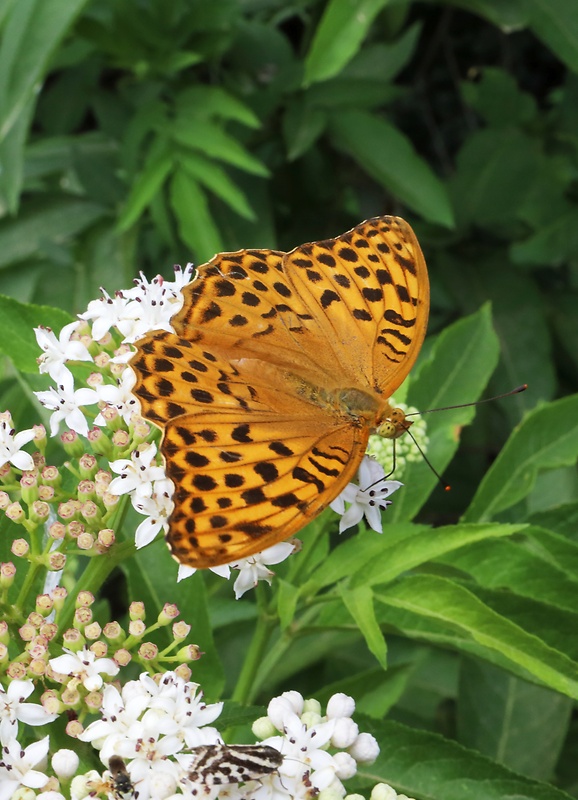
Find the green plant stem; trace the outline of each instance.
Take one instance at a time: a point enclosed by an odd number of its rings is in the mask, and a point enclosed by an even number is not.
[[[263,651],[262,656],[256,665],[251,692],[249,693],[245,702],[253,702],[259,691],[262,684],[265,679],[282,659],[294,640],[318,613],[318,609],[314,608],[304,614],[299,622],[287,629],[283,634],[266,653]]]
[[[267,648],[273,626],[274,620],[266,611],[267,600],[264,587],[259,583],[256,589],[257,602],[259,610],[254,634],[247,653],[234,691],[231,699],[242,704],[247,704],[255,695],[254,680]]]
[[[125,542],[114,547],[104,556],[91,559],[82,575],[82,579],[77,581],[73,591],[68,594],[61,612],[58,616],[59,630],[59,636],[70,626],[75,612],[77,595],[81,591],[88,591],[96,596],[100,588],[106,579],[118,564],[134,554],[136,549],[133,543]]]

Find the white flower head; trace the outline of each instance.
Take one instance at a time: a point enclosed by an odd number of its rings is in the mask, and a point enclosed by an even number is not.
[[[83,413],[81,407],[98,403],[98,396],[95,390],[87,388],[74,389],[74,379],[72,374],[66,367],[62,367],[59,373],[57,388],[52,387],[47,391],[35,392],[41,404],[54,411],[50,418],[51,435],[54,436],[58,433],[60,422],[64,420],[68,428],[83,436],[87,436],[89,428],[87,420]]]
[[[295,546],[294,542],[282,541],[261,552],[235,562],[230,562],[228,566],[239,571],[234,586],[235,596],[238,600],[245,592],[257,586],[259,580],[265,580],[270,586],[274,573],[266,566],[282,562],[294,552]]]
[[[340,532],[356,525],[365,516],[370,527],[378,533],[382,532],[381,512],[387,508],[391,503],[388,497],[402,485],[399,481],[386,480],[384,471],[380,464],[368,457],[364,457],[359,469],[359,485],[350,482],[336,499],[329,506],[337,513],[342,514],[339,527]],[[350,503],[349,509],[345,510],[345,503]]]
[[[104,682],[102,675],[115,676],[120,671],[118,666],[111,658],[98,658],[91,650],[84,648],[76,653],[64,648],[65,652],[63,655],[50,659],[49,663],[54,672],[71,677],[82,683],[88,692],[100,690]]]
[[[33,680],[20,680],[14,679],[9,684],[7,690],[0,686],[0,743],[6,744],[17,735],[17,722],[19,721],[25,724],[35,726],[47,724],[57,719],[58,714],[50,714],[39,704],[24,702],[34,690]]]
[[[154,481],[151,497],[140,497],[136,494],[130,499],[135,510],[147,517],[137,528],[135,534],[135,543],[138,550],[153,541],[161,530],[168,531],[168,519],[174,508],[172,498],[174,491],[174,485],[170,479],[164,478]]]
[[[127,770],[133,783],[138,783],[139,798],[166,797],[174,792],[181,777],[181,769],[176,761],[169,760],[184,749],[220,741],[220,734],[211,724],[221,713],[223,703],[205,704],[197,684],[187,682],[172,672],[166,672],[157,684],[147,673],[141,674],[139,680],[127,682],[120,692],[114,685],[108,685],[104,691],[100,719],[90,724],[79,737],[83,741],[93,742],[99,749],[101,761],[106,765],[111,755],[118,755],[126,760]]]
[[[121,331],[126,330],[131,331],[139,314],[138,304],[132,302],[121,292],[117,292],[113,298],[101,287],[102,298],[90,302],[86,312],[78,316],[83,320],[92,320],[92,336],[97,342],[104,337],[111,327],[115,327]]]
[[[118,412],[128,427],[134,414],[138,414],[139,404],[137,399],[132,391],[136,383],[136,373],[131,369],[126,367],[116,385],[108,384],[103,384],[98,387],[96,391],[100,400],[117,409]],[[102,426],[106,424],[104,419],[100,413],[95,420],[95,424]]]
[[[26,430],[16,433],[8,420],[0,419],[0,467],[10,462],[14,466],[18,469],[23,470],[32,470],[34,467],[34,462],[31,455],[25,451],[21,449],[23,446],[33,440],[35,435],[33,429]]]
[[[0,759],[0,800],[10,800],[18,788],[23,787],[34,789],[39,789],[46,785],[49,779],[44,770],[49,747],[49,736],[45,736],[42,740],[34,742],[24,749],[15,738],[2,745]]]
[[[156,444],[143,444],[136,450],[131,453],[131,459],[119,459],[110,463],[110,469],[118,475],[109,485],[109,490],[112,494],[121,495],[129,493],[134,493],[140,499],[153,497],[153,482],[166,478],[164,467],[153,464],[157,451]]]
[[[71,338],[79,326],[79,322],[75,321],[65,326],[61,329],[58,339],[50,328],[41,327],[34,329],[38,345],[43,352],[38,360],[40,373],[48,373],[54,380],[58,380],[61,368],[67,361],[93,361],[92,357],[84,344],[80,341]]]

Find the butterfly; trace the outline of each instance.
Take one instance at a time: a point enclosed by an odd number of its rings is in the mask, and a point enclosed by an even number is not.
[[[359,468],[371,432],[394,439],[410,426],[402,413],[387,402],[411,370],[424,339],[429,309],[429,285],[425,261],[412,228],[401,218],[385,216],[369,219],[341,236],[300,246],[287,253],[270,250],[245,250],[219,254],[198,269],[193,281],[183,288],[184,306],[170,321],[176,333],[155,331],[139,341],[131,363],[137,375],[135,390],[144,417],[163,429],[162,451],[168,476],[176,486],[166,540],[176,560],[199,569],[236,561],[290,537],[320,513],[345,487]]]
[[[190,752],[193,758],[188,768],[187,779],[193,783],[208,787],[238,783],[244,783],[250,780],[257,780],[276,771],[282,765],[283,755],[273,747],[265,745],[235,745],[213,744],[194,747]]]

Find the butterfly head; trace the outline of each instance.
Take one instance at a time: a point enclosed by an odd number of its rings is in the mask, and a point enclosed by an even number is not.
[[[382,437],[388,439],[397,439],[410,429],[412,421],[406,419],[405,412],[400,408],[390,408],[387,414],[377,428],[376,433]]]

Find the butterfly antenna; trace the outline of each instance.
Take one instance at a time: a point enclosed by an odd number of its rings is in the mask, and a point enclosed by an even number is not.
[[[502,394],[472,402],[448,406],[420,411],[412,412],[406,414],[406,417],[417,415],[421,415],[434,412],[470,407],[508,397],[524,391],[528,388],[528,384],[523,384],[508,392]],[[411,438],[415,440],[413,436]]]
[[[409,428],[406,432],[410,437],[414,443],[417,449],[428,466],[436,477],[438,481],[446,492],[451,490],[451,486],[445,482],[441,476],[438,472],[434,467],[412,433]]]

